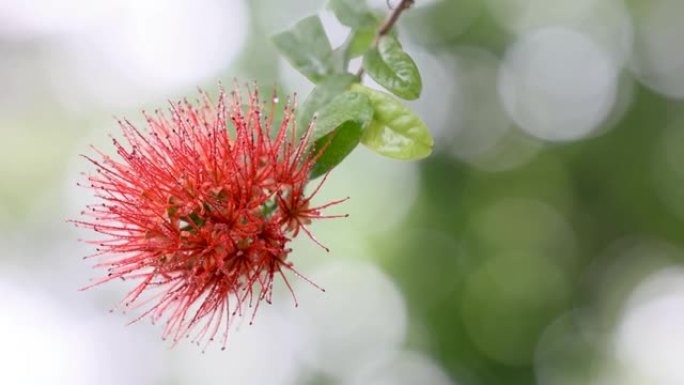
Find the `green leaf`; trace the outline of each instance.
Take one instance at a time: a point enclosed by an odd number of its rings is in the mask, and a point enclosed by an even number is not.
[[[310,16],[297,23],[292,29],[273,36],[272,40],[283,56],[299,71],[308,78],[315,83],[334,72],[333,61],[333,52],[330,44],[319,17],[317,16]]]
[[[408,54],[404,51],[395,37],[387,35],[382,37],[379,41],[377,47],[370,50],[364,54],[363,67],[370,76],[378,83],[394,94],[405,99],[411,100],[419,97],[422,89],[422,81],[417,66]]]
[[[339,72],[345,72],[351,59],[361,56],[371,48],[376,37],[377,31],[384,20],[384,15],[373,13],[368,8],[365,0],[331,0],[329,5],[342,23],[351,27],[351,31],[343,43],[334,50],[334,63]]]
[[[362,125],[353,121],[347,121],[341,125],[335,130],[322,137],[315,143],[314,151],[317,153],[324,150],[313,166],[310,172],[310,179],[314,179],[324,174],[337,165],[356,148],[360,140],[361,135],[363,131]]]
[[[347,48],[347,58],[352,59],[361,56],[371,47],[376,34],[376,28],[373,26],[369,27],[361,27],[353,30],[350,38],[350,42]]]
[[[367,26],[374,23],[375,18],[373,14],[371,13],[366,0],[330,0],[329,5],[330,8],[334,13],[339,21],[344,25],[354,28],[356,27]]]
[[[367,95],[374,110],[373,120],[369,126],[365,129],[360,142],[379,154],[396,159],[420,159],[428,156],[432,152],[433,140],[428,128],[419,117],[397,99],[386,93],[370,89],[359,84],[353,84],[351,90]]]
[[[297,120],[298,125],[301,129],[305,129],[309,124],[314,114],[325,105],[329,103],[334,98],[348,89],[351,84],[357,80],[356,76],[349,74],[338,74],[329,76],[316,85],[316,86],[308,96],[297,112]]]
[[[334,65],[338,73],[346,72],[351,59],[361,56],[371,47],[375,37],[376,31],[376,26],[370,26],[366,27],[353,28],[348,36],[342,44],[334,50],[333,57]]]
[[[333,131],[344,123],[350,121],[358,123],[363,128],[370,122],[373,117],[373,109],[369,97],[363,93],[352,91],[346,91],[336,96],[327,104],[318,110],[313,136],[311,140],[315,141]]]
[[[358,144],[363,130],[371,121],[373,117],[373,109],[369,99],[365,94],[352,91],[346,91],[335,97],[319,110],[314,133],[312,138],[315,153],[323,151],[311,170],[311,178],[315,178],[323,174],[341,162]]]

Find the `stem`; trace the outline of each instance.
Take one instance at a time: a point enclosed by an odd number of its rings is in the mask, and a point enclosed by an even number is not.
[[[372,47],[377,47],[379,41],[383,36],[387,35],[394,26],[403,12],[408,9],[414,4],[415,0],[401,0],[400,4],[395,8],[389,16],[383,23],[378,30]],[[362,66],[358,71],[356,75],[361,80],[364,71]]]
[[[414,4],[415,0],[402,0],[400,4],[395,8],[388,18],[383,24],[378,31],[376,39],[376,45],[378,39],[388,33],[397,21],[401,14],[402,13],[409,8]]]

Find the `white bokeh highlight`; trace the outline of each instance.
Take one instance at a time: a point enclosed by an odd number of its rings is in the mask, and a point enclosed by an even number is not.
[[[462,130],[464,126],[464,117],[467,106],[464,101],[469,97],[465,93],[464,86],[468,79],[462,76],[454,62],[452,55],[444,53],[432,53],[419,46],[412,46],[406,45],[403,49],[407,52],[411,52],[411,56],[422,74],[422,91],[420,97],[414,101],[401,101],[409,106],[426,124],[435,138],[449,137]],[[364,76],[364,82],[370,84],[372,88],[388,93],[386,89],[374,82],[370,76]],[[439,138],[435,145],[440,146]]]
[[[248,309],[244,317],[234,319],[235,323],[229,336],[228,345],[225,351],[221,351],[217,342],[209,346],[204,353],[200,353],[201,348],[184,340],[175,348],[170,359],[175,369],[175,379],[183,384],[198,383],[209,385],[235,384],[248,385],[270,384],[277,385],[295,384],[299,369],[299,352],[304,349],[301,327],[282,315],[296,310],[285,294],[277,297],[278,306],[261,305],[253,324],[249,325],[252,309]]]
[[[302,326],[304,343],[307,347],[301,353],[303,361],[309,367],[338,379],[343,379],[359,371],[368,361],[393,354],[403,343],[407,326],[407,312],[403,297],[394,283],[387,276],[371,263],[359,261],[339,261],[330,263],[307,275],[326,289],[325,293],[314,290],[305,282],[298,282],[296,290],[301,305],[298,310],[292,313],[293,317],[291,323]]]
[[[541,146],[532,139],[524,137],[511,129],[511,122],[498,96],[497,77],[501,62],[492,52],[480,48],[464,47],[457,50],[453,59],[453,70],[449,78],[458,78],[459,92],[454,91],[450,84],[445,91],[438,87],[441,92],[451,92],[455,95],[449,109],[451,113],[448,129],[444,134],[448,141],[447,147],[451,154],[482,170],[493,172],[509,170],[523,165],[533,158]]]
[[[681,361],[684,356],[684,288],[684,268],[669,268],[653,274],[641,283],[632,294],[617,328],[615,338],[615,353],[617,362],[624,368],[645,383],[655,385],[684,384],[684,366]]]
[[[529,134],[542,139],[552,141],[568,141],[580,139],[590,135],[599,128],[611,111],[616,101],[618,70],[614,63],[604,51],[590,39],[578,32],[563,28],[548,28],[533,31],[524,35],[510,47],[505,56],[499,79],[499,91],[504,106],[511,119],[522,129]]]
[[[351,381],[345,382],[346,385],[413,385],[418,384],[441,385],[455,385],[454,383],[437,363],[425,355],[408,351],[403,351],[388,357],[377,358],[368,362],[365,368],[353,377]]]
[[[579,31],[588,36],[604,50],[617,63],[623,63],[628,59],[632,49],[633,31],[632,20],[623,0],[578,0],[574,1],[558,0],[485,0],[491,13],[502,26],[514,34],[521,35],[537,29],[553,26],[568,28]]]
[[[87,27],[92,26],[107,19],[108,15],[121,11],[124,3],[134,0],[129,0],[110,2],[95,2],[88,0],[34,0],[30,1],[18,0],[3,0],[0,4],[0,35],[4,35],[13,39],[24,40],[29,40],[57,34],[65,34],[80,31]]]
[[[61,64],[52,69],[52,81],[56,91],[61,96],[63,104],[94,103],[110,107],[133,107],[165,95],[197,86],[210,76],[217,76],[238,56],[247,32],[247,11],[244,1],[196,0],[142,0],[122,3],[118,9],[96,25],[65,37],[54,53],[55,60]]]
[[[45,290],[2,279],[0,283],[0,305],[4,309],[0,316],[0,361],[3,369],[0,373],[0,383],[19,385],[88,385],[96,383],[106,385],[123,384],[148,384],[158,379],[163,367],[160,363],[160,356],[152,353],[148,339],[141,337],[140,330],[125,329],[121,323],[118,337],[107,332],[117,320],[106,319],[105,315],[95,316],[86,313],[83,308],[77,309],[64,306],[59,297],[48,294]],[[134,342],[136,349],[131,349]]]

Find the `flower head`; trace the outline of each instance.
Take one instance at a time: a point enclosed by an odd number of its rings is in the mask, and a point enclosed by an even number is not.
[[[265,109],[256,89],[246,95],[247,103],[237,88],[228,98],[222,90],[215,106],[203,92],[196,106],[187,101],[172,103],[168,114],[158,111],[153,115],[146,115],[148,129],[143,132],[127,121],[120,121],[124,141],[112,140],[118,156],[116,160],[95,147],[96,157],[84,156],[96,167],[96,172],[88,177],[88,187],[93,188],[100,203],[90,205],[83,211],[84,219],[71,221],[101,234],[103,238],[91,242],[98,248],[94,255],[101,259],[96,266],[107,270],[107,275],[95,282],[91,287],[117,278],[135,280],[136,285],[121,302],[124,307],[141,306],[146,308],[136,320],[149,316],[155,321],[165,319],[163,336],[176,342],[192,332],[194,341],[211,340],[220,332],[225,346],[232,317],[243,314],[245,306],[253,307],[252,318],[262,301],[271,302],[274,277],[280,276],[292,291],[283,271],[290,270],[300,277],[289,260],[288,242],[301,231],[319,244],[307,227],[312,219],[336,217],[322,215],[321,210],[342,201],[336,201],[317,207],[310,204],[325,178],[307,195],[305,191],[311,169],[318,156],[311,149],[311,125],[298,139],[293,104],[286,103],[281,124],[273,125],[277,102],[275,98],[269,110]]]

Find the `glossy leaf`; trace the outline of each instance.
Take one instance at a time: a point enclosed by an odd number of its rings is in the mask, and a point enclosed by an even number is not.
[[[297,112],[297,121],[300,128],[305,129],[309,124],[314,114],[325,105],[332,101],[333,98],[347,90],[351,84],[357,80],[356,76],[349,74],[341,74],[330,76],[321,81],[312,91],[308,96]]]
[[[314,141],[331,132],[344,123],[350,121],[356,122],[363,128],[370,122],[373,117],[373,109],[369,97],[363,93],[352,91],[346,91],[335,97],[327,104],[318,110],[313,137]]]
[[[378,43],[377,47],[370,50],[364,55],[363,66],[366,72],[379,84],[394,94],[405,99],[411,100],[419,97],[422,89],[422,81],[417,66],[411,58],[403,49],[395,37],[388,35],[381,38]]]
[[[363,130],[370,122],[373,116],[373,110],[369,99],[365,94],[352,91],[345,91],[320,109],[317,115],[316,125],[313,137],[315,151],[325,150],[316,162],[311,172],[311,178],[320,176],[338,164],[358,145]]]
[[[428,156],[432,152],[433,140],[428,128],[418,116],[394,97],[386,93],[370,89],[359,84],[354,84],[351,90],[367,95],[374,110],[373,120],[363,132],[361,143],[379,154],[396,159],[420,159]]]
[[[316,142],[314,151],[318,152],[324,149],[324,151],[313,166],[310,173],[310,178],[314,179],[324,174],[337,165],[357,147],[363,130],[361,124],[353,121],[347,121],[338,127],[337,129],[321,138]]]
[[[291,30],[275,35],[272,39],[274,43],[284,57],[300,72],[312,81],[317,82],[322,80],[325,76],[334,73],[333,58],[333,52],[330,44],[319,17],[317,16],[310,16],[297,23]]]

